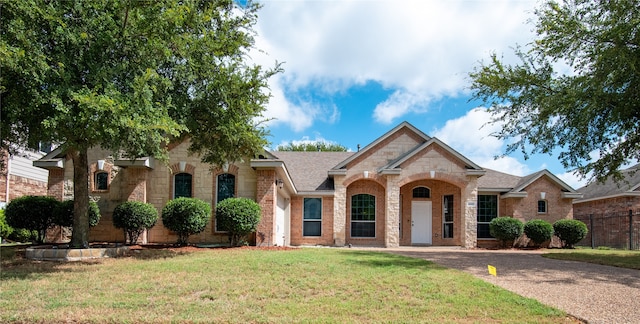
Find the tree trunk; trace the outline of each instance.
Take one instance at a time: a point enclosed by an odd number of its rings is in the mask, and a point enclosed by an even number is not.
[[[74,199],[73,222],[73,229],[71,241],[71,246],[77,248],[88,247],[89,219],[88,213],[89,209],[88,167],[87,147],[70,152],[73,161],[74,177]]]

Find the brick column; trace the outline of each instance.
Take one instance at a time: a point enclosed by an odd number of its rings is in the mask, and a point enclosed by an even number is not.
[[[344,176],[335,176],[334,181],[334,189],[335,187],[334,196],[334,222],[333,226],[334,246],[344,246],[346,242],[346,187],[342,184],[344,180]]]
[[[256,236],[256,246],[273,246],[275,242],[275,236],[276,232],[275,227],[276,202],[277,196],[277,189],[275,184],[276,174],[274,170],[257,170],[257,186],[256,199],[261,208],[262,213],[260,223],[258,224]]]
[[[53,197],[58,200],[62,201],[64,197],[64,173],[65,175],[64,169],[49,169],[48,181],[47,190],[47,195]]]
[[[385,244],[386,247],[399,247],[399,215],[400,201],[399,197],[400,195],[398,183],[398,175],[387,175],[386,194],[386,213]]]
[[[463,246],[466,248],[472,248],[477,247],[477,178],[473,177],[467,184],[462,193],[463,196],[461,200],[462,205],[462,217],[461,236],[463,239]]]

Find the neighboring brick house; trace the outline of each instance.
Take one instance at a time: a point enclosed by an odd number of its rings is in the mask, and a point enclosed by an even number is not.
[[[584,196],[574,201],[573,205],[575,218],[586,223],[589,228],[589,235],[580,243],[587,245],[629,248],[630,243],[633,249],[640,248],[640,214],[640,163],[622,171],[623,180],[618,182],[608,178],[605,182],[594,182],[577,190]]]
[[[32,166],[33,161],[42,158],[46,153],[35,150],[18,150],[17,154],[10,155],[5,151],[0,152],[0,160],[3,160],[0,164],[0,208],[4,208],[5,205],[13,199],[27,195],[47,195],[47,186],[48,172],[46,170]]]
[[[356,246],[445,245],[472,247],[496,242],[488,235],[488,222],[494,217],[507,215],[526,220],[540,217],[551,221],[572,217],[572,200],[581,195],[545,169],[522,178],[482,168],[436,138],[430,137],[405,121],[357,152],[266,152],[252,159],[230,162],[221,168],[201,163],[198,157],[187,154],[188,141],[174,144],[170,149],[168,164],[154,163],[153,159],[114,160],[108,151],[96,150],[89,151],[91,196],[97,200],[103,216],[99,225],[90,231],[90,239],[98,241],[122,241],[122,232],[111,226],[111,215],[116,205],[129,199],[151,203],[160,211],[169,199],[180,196],[190,196],[205,200],[215,208],[216,202],[228,197],[244,197],[256,200],[262,208],[262,218],[256,234],[257,245],[315,245],[342,246],[351,244]],[[50,170],[49,194],[62,200],[72,196],[72,162],[65,159],[63,153],[54,151],[35,164]],[[216,228],[214,215],[205,231],[189,238],[192,243],[227,242],[227,235]],[[143,238],[144,243],[176,242],[176,235],[163,227],[160,220]]]

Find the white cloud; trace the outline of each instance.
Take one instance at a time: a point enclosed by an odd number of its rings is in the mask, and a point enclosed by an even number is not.
[[[257,61],[267,66],[276,60],[284,62],[284,73],[273,86],[272,90],[290,94],[303,87],[314,85],[331,94],[368,81],[375,81],[387,88],[397,90],[384,102],[377,106],[375,115],[378,122],[389,123],[409,112],[425,112],[430,100],[463,92],[466,85],[466,75],[478,61],[489,56],[492,51],[511,53],[510,47],[517,43],[525,44],[530,37],[531,26],[524,24],[536,1],[487,0],[483,1],[454,0],[450,1],[420,0],[390,1],[291,1],[265,1],[258,18],[256,47],[265,51],[266,55],[254,53]],[[299,106],[304,105],[286,103],[286,99],[272,101],[267,109],[275,111],[271,115],[299,130],[310,126],[318,115]],[[308,122],[301,124],[294,119],[279,113],[283,104]]]
[[[556,176],[570,186],[575,189],[581,188],[587,184],[587,179],[581,179],[581,177],[575,173],[571,171],[567,172],[565,172],[561,174],[556,174]]]
[[[500,128],[500,124],[487,124],[491,118],[490,112],[483,108],[477,108],[466,112],[468,113],[459,118],[450,120],[440,129],[434,131],[433,135],[480,166],[515,175],[522,176],[531,173],[530,168],[513,157],[505,156],[495,160],[495,157],[501,155],[505,145],[504,141],[490,135]]]

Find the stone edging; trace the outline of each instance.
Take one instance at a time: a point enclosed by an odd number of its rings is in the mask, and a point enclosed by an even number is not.
[[[44,248],[32,247],[26,249],[25,258],[30,259],[44,261],[79,261],[112,257],[122,256],[129,250],[129,246],[117,246],[119,247],[95,248],[78,249],[60,248]]]

